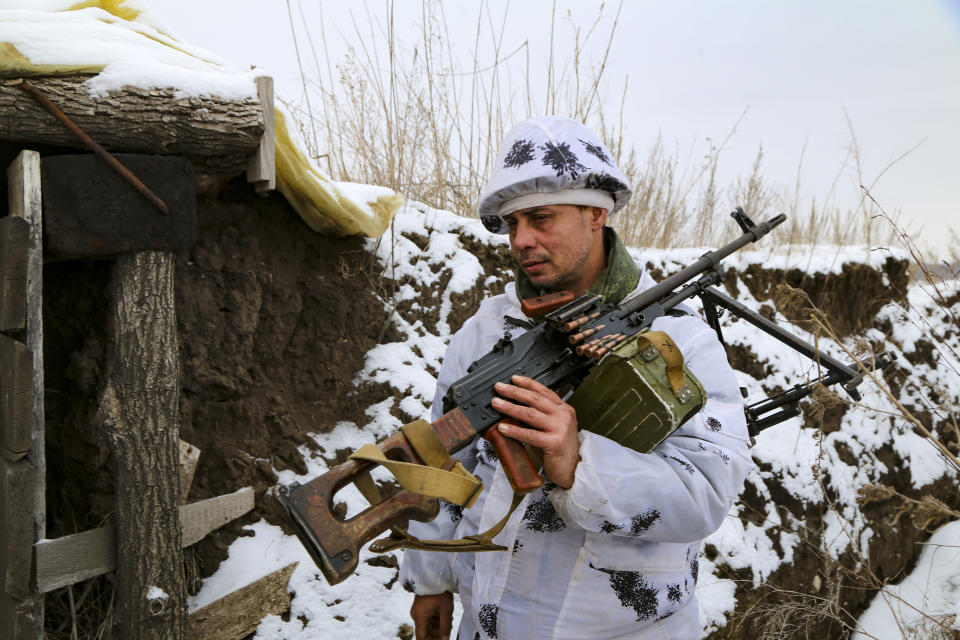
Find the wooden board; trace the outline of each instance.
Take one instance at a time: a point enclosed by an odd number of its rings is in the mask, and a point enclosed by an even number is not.
[[[196,237],[196,194],[193,167],[188,159],[181,157],[133,154],[115,154],[116,158],[163,201],[170,213],[166,216],[98,156],[90,153],[77,155],[62,155],[44,158],[42,164],[45,246],[48,255],[58,259],[78,259],[102,257],[143,250],[176,251],[191,247]]]
[[[7,331],[24,329],[26,320],[27,290],[27,267],[30,226],[23,218],[8,216],[0,219],[0,331]]]
[[[42,540],[34,545],[36,560],[36,583],[38,591],[45,592],[116,570],[117,563],[115,527],[109,526],[50,540]],[[252,510],[254,503],[254,492],[252,488],[245,488],[236,492],[179,507],[179,511],[183,532],[182,546],[189,546],[223,525]]]
[[[186,502],[189,494],[196,468],[201,452],[198,448],[180,439],[179,459],[180,499],[181,504]]]
[[[235,492],[180,507],[181,522],[183,526],[183,546],[187,547],[197,542],[210,533],[253,509],[254,505],[254,490],[248,487]]]
[[[27,247],[25,324],[22,338],[31,353],[32,371],[31,445],[27,456],[33,475],[31,485],[33,494],[28,507],[32,525],[30,544],[46,536],[46,472],[42,302],[43,282],[43,247],[42,236],[43,222],[40,153],[25,149],[16,157],[7,170],[8,209],[10,217],[24,220],[29,226],[29,239]],[[30,595],[17,604],[16,611],[22,611],[31,606],[35,637],[42,638],[44,625],[43,598]],[[22,617],[17,621],[8,621],[10,625],[27,624]],[[22,545],[15,553],[27,556]]]
[[[298,563],[293,563],[204,607],[190,613],[188,619],[188,638],[192,640],[240,640],[254,631],[266,615],[280,615],[289,609],[291,598],[288,588],[288,583]]]
[[[266,76],[256,78],[258,93],[264,115],[264,131],[256,151],[248,160],[246,176],[248,182],[254,183],[257,192],[262,193],[276,189],[274,114],[274,101],[273,78]]]
[[[0,448],[4,457],[11,460],[16,460],[26,455],[32,445],[33,417],[33,356],[27,345],[0,333]]]
[[[27,460],[9,461],[0,459],[0,579],[2,579],[2,592],[19,599],[28,598],[31,592],[31,554],[24,552],[34,543],[34,529],[33,508],[35,477],[35,471]]]

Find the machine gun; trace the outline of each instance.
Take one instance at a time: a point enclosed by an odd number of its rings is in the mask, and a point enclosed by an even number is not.
[[[522,443],[501,435],[496,427],[505,417],[492,408],[495,382],[507,382],[516,374],[530,377],[555,390],[574,389],[605,355],[649,328],[654,321],[696,295],[702,299],[709,324],[720,334],[720,306],[824,365],[830,373],[813,383],[797,387],[745,408],[751,435],[799,413],[799,400],[810,394],[816,384],[842,383],[848,394],[859,400],[856,387],[862,379],[854,368],[839,362],[713,288],[724,280],[721,261],[746,245],[759,240],[787,218],[782,214],[757,225],[739,208],[732,215],[744,233],[739,238],[717,250],[708,252],[693,264],[619,305],[605,303],[599,296],[585,295],[575,299],[569,292],[556,292],[525,302],[525,313],[543,318],[527,332],[512,339],[508,334],[468,369],[468,373],[449,387],[444,399],[445,414],[429,426],[430,436],[438,440],[444,454],[456,452],[483,436],[491,442],[517,496],[537,489],[544,484]],[[278,499],[286,507],[298,536],[331,585],[346,579],[356,569],[360,548],[375,537],[409,519],[427,522],[437,515],[438,500],[405,488],[347,520],[334,515],[333,498],[338,490],[350,483],[370,485],[369,472],[375,464],[364,460],[350,459],[305,484],[293,483],[277,490]],[[377,444],[383,459],[423,465],[427,455],[412,444],[403,430]],[[392,548],[383,539],[370,547],[380,551]],[[890,360],[886,354],[870,366],[878,367]]]

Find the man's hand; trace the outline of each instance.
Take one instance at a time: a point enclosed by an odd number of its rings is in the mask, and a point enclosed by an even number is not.
[[[451,591],[434,595],[416,595],[410,611],[415,627],[415,640],[449,640],[452,626],[453,598]]]
[[[579,440],[577,436],[577,420],[575,410],[548,387],[530,378],[522,376],[513,376],[512,384],[498,383],[494,387],[498,394],[523,404],[515,404],[501,398],[494,398],[492,405],[494,409],[531,427],[527,428],[504,424],[500,426],[502,434],[543,450],[545,473],[552,482],[563,488],[569,488],[573,485],[576,467],[579,461]]]

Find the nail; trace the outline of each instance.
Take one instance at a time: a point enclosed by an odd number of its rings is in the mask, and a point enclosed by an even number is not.
[[[499,431],[505,433],[509,431],[509,425],[503,424],[499,424],[498,427]]]

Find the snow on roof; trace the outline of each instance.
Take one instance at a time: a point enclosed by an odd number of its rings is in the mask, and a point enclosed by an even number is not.
[[[41,75],[53,72],[96,73],[87,83],[92,95],[100,96],[127,86],[146,89],[175,88],[179,97],[210,95],[233,101],[256,98],[255,77],[267,74],[261,69],[244,70],[210,52],[178,41],[167,26],[140,0],[93,0],[79,3],[66,0],[6,0],[0,11],[0,68],[5,76]]]

